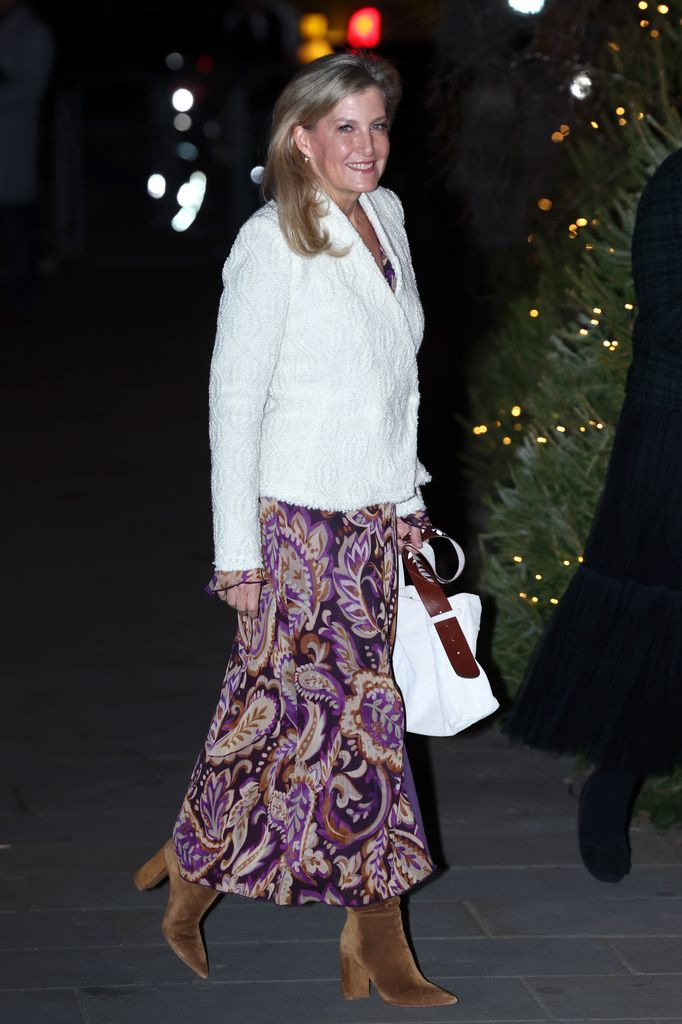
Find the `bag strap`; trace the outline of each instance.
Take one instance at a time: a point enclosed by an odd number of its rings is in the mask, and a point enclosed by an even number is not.
[[[416,551],[404,547],[402,554],[404,569],[431,618],[451,612],[451,607],[435,572],[425,558]],[[456,616],[450,616],[433,623],[450,662],[456,673],[463,678],[476,678],[480,673],[480,669],[469,646]],[[429,530],[423,530],[423,535],[428,539]],[[444,536],[435,530],[434,535]]]
[[[433,574],[439,583],[444,584],[448,584],[454,582],[461,574],[465,565],[465,556],[462,547],[451,537],[442,531],[432,526],[422,526],[420,529],[422,538],[425,542],[434,539],[440,539],[448,541],[454,549],[458,559],[458,567],[454,574],[448,578],[444,578],[439,575],[436,568],[432,566]]]

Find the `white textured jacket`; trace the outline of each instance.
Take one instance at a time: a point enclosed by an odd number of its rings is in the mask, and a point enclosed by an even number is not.
[[[210,428],[215,566],[220,571],[263,567],[259,521],[259,497],[266,496],[312,508],[347,511],[377,503],[395,502],[400,516],[424,507],[418,486],[431,478],[417,458],[418,381],[416,356],[423,336],[423,314],[412,267],[401,202],[392,191],[380,187],[359,200],[396,272],[396,292],[392,292],[378,265],[347,217],[330,201],[323,222],[335,247],[350,247],[347,255],[336,257],[324,253],[307,259],[292,252],[280,231],[275,203],[268,203],[255,212],[242,226],[223,268],[223,283],[210,376]]]

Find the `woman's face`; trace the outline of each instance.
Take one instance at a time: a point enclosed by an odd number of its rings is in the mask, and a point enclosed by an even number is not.
[[[362,92],[349,95],[340,101],[329,114],[321,118],[310,130],[298,125],[294,130],[294,138],[299,148],[309,159],[324,189],[342,209],[350,207],[361,193],[375,190],[383,173],[390,148],[384,100],[379,88],[372,87]]]

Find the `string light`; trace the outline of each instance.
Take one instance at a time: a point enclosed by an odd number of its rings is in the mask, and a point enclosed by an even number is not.
[[[580,328],[579,333],[580,335],[585,336],[589,334],[589,333],[588,329],[584,328]]]
[[[531,599],[532,603],[538,603],[539,599],[537,596],[532,596]]]
[[[507,446],[511,444],[513,439],[509,436],[505,436],[502,440],[503,445]]]
[[[653,29],[650,34],[650,35],[653,39],[657,39],[660,37],[660,33],[657,29]]]
[[[524,599],[528,598],[527,597],[527,593],[525,592],[519,592],[519,598]]]
[[[540,198],[537,203],[538,208],[542,211],[546,212],[552,209],[553,204],[551,199],[547,198]]]
[[[473,427],[473,433],[477,435],[481,435],[487,433],[488,427],[484,424]]]
[[[537,573],[539,574],[535,574],[534,578],[539,581],[543,578],[541,574]]]
[[[564,559],[562,564],[567,567],[571,565],[570,560],[566,559]]]
[[[562,433],[566,432],[566,427],[562,425],[558,425],[557,424],[556,429],[558,432]]]
[[[599,123],[593,120],[589,122],[591,126],[594,130],[599,129]]]
[[[648,8],[648,4],[647,0],[639,0],[638,5],[639,9],[641,10],[645,10]]]
[[[529,312],[529,316],[532,318],[536,318],[540,316],[539,310],[535,309],[537,308],[531,308]]]
[[[535,441],[539,444],[546,444],[548,439],[544,436],[538,436]]]
[[[625,114],[625,108],[622,106],[620,106],[616,108],[615,112],[616,114],[621,116]]]
[[[513,561],[516,563],[521,563],[523,562],[523,558],[519,555],[515,555],[514,557],[513,555]]]
[[[628,310],[632,310],[634,307],[632,303],[625,303],[624,308]]]
[[[593,313],[597,315],[601,315],[603,312],[602,308],[598,307],[593,307]]]
[[[554,605],[557,605],[559,602],[557,598],[553,597],[551,598],[550,599],[550,603]]]
[[[669,13],[669,6],[666,4],[659,4],[657,7],[657,11],[662,14],[666,14]]]
[[[515,417],[516,417],[520,416],[522,411],[521,406],[517,405],[514,405],[511,409],[511,415]]]

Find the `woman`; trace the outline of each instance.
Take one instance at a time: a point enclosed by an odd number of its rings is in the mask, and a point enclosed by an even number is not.
[[[210,385],[210,421],[216,570],[211,588],[239,613],[238,631],[215,715],[170,840],[136,875],[136,886],[147,889],[169,874],[170,896],[162,931],[175,952],[203,978],[208,972],[198,921],[220,891],[287,904],[323,901],[348,911],[341,938],[342,990],[346,999],[367,996],[371,979],[385,1003],[444,1006],[457,998],[422,978],[407,946],[401,921],[400,896],[433,872],[405,752],[403,707],[390,669],[396,610],[396,554],[406,542],[420,548],[420,523],[427,520],[419,486],[431,479],[416,457],[418,390],[416,355],[422,338],[423,320],[398,198],[379,184],[389,152],[388,130],[401,94],[399,75],[387,61],[364,55],[345,52],[320,59],[298,72],[277,100],[262,187],[267,202],[243,225],[225,265]]]
[[[618,422],[604,490],[593,521],[582,564],[542,636],[504,731],[533,747],[564,753],[583,753],[595,766],[581,792],[578,824],[580,853],[587,869],[600,881],[617,883],[631,870],[628,831],[631,808],[643,778],[667,774],[682,763],[682,518],[679,511],[682,500],[682,358],[679,347],[682,336],[682,150],[664,160],[646,186],[639,201],[632,245],[632,269],[638,308],[625,400]]]

